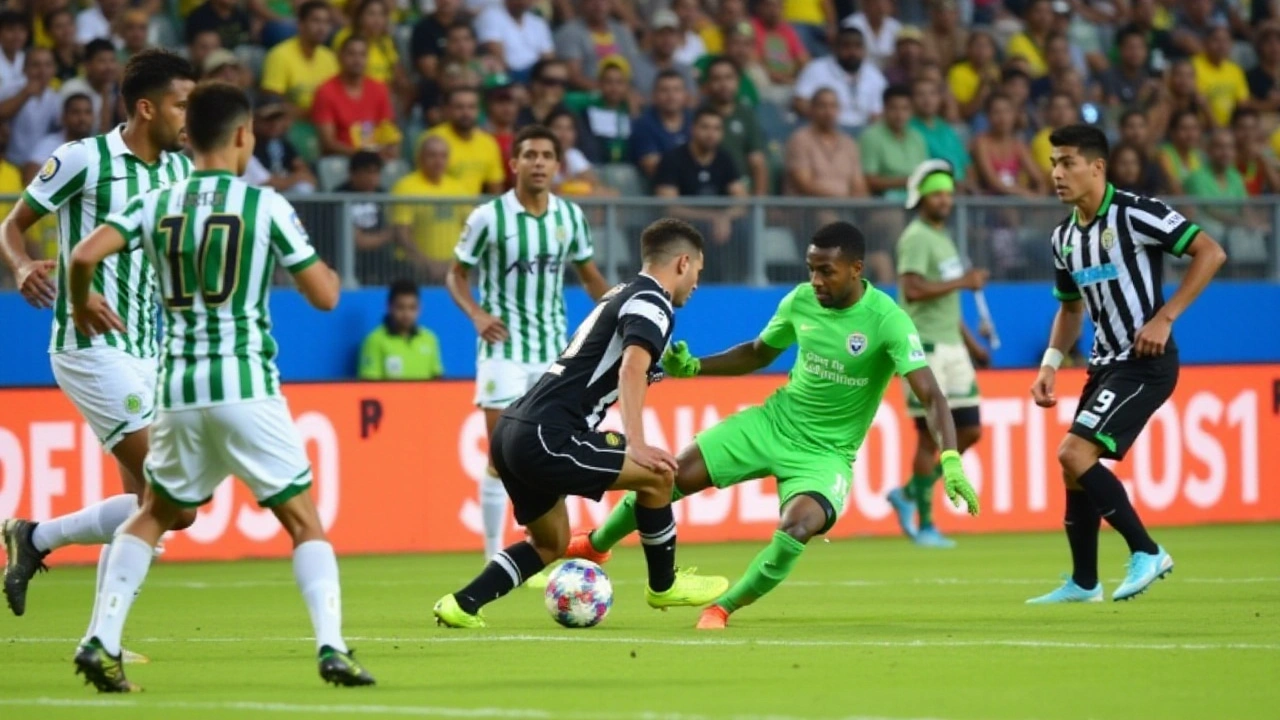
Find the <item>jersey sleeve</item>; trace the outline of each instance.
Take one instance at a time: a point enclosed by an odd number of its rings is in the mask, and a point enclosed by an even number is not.
[[[765,344],[776,349],[785,349],[796,342],[796,333],[792,318],[791,308],[798,288],[788,293],[780,302],[773,316],[759,335],[759,339]]]
[[[119,211],[108,216],[104,224],[112,227],[119,232],[124,239],[127,252],[142,249],[143,221],[146,215],[144,197],[139,196],[134,198]]]
[[[60,209],[73,195],[84,189],[89,166],[89,146],[80,140],[62,145],[49,157],[36,177],[28,186],[23,195],[24,200],[40,217]]]
[[[1128,216],[1134,232],[1134,240],[1139,244],[1159,247],[1166,252],[1180,257],[1200,230],[1198,226],[1160,200],[1149,198],[1141,198],[1134,206],[1128,209]]]
[[[884,346],[894,364],[896,374],[903,376],[921,368],[928,367],[925,351],[917,330],[909,316],[902,309],[895,308],[894,312],[887,314],[881,324],[881,330],[885,339]]]
[[[296,212],[289,202],[281,196],[273,192],[269,196],[270,241],[273,252],[279,263],[295,274],[305,269],[320,259],[310,242],[309,237]]]
[[[659,359],[666,347],[668,338],[673,326],[673,317],[670,309],[651,294],[637,294],[624,302],[618,312],[619,332],[623,340],[623,348],[638,345],[649,351],[655,361]]]
[[[585,213],[582,208],[574,203],[568,203],[573,218],[572,237],[569,253],[570,258],[576,263],[584,263],[592,259],[594,255],[594,246],[589,223]]]
[[[897,250],[898,270],[899,275],[916,274],[927,277],[929,273],[929,247],[923,236],[914,232],[907,232],[899,241]]]
[[[1053,294],[1059,301],[1072,301],[1081,299],[1082,295],[1079,288],[1071,274],[1059,249],[1059,245],[1055,238],[1051,245],[1054,269],[1054,283]]]
[[[497,240],[490,235],[494,232],[492,224],[494,209],[491,203],[484,203],[472,211],[464,224],[462,232],[454,251],[455,258],[461,263],[469,267],[473,267],[478,264],[489,244]]]

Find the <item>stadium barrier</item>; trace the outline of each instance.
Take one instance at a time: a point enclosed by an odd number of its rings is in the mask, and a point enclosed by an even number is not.
[[[471,405],[470,383],[296,384],[285,389],[315,470],[314,497],[336,548],[346,554],[458,551],[478,551],[482,546],[477,490],[487,460],[483,415]],[[1153,526],[1280,520],[1280,371],[1280,365],[1184,367],[1178,389],[1117,469],[1147,522]],[[1029,371],[982,371],[984,438],[964,459],[982,500],[982,516],[973,519],[950,507],[938,489],[939,525],[953,533],[1053,530],[1061,526],[1063,508],[1055,457],[1056,446],[1069,424],[1084,373],[1065,369],[1059,377],[1059,407],[1045,411],[1032,404],[1028,391],[1035,375]],[[54,389],[0,389],[0,516],[51,517],[118,491],[117,469],[63,395]],[[915,430],[903,410],[901,385],[893,383],[854,468],[851,498],[832,538],[895,534],[897,530],[884,494],[908,476]],[[288,556],[290,543],[275,521],[237,483],[224,483],[192,528],[168,540],[165,561]],[[760,402],[783,381],[775,375],[665,382],[654,387],[645,417],[647,440],[674,452],[688,444],[696,433],[743,406]],[[682,542],[765,540],[774,529],[778,507],[772,481],[701,494],[676,504]],[[576,527],[598,524],[618,497],[599,503],[570,498],[569,508]],[[95,562],[98,548],[62,549],[51,558],[58,563]],[[607,426],[618,429],[616,414]],[[509,539],[520,536],[512,524]]]

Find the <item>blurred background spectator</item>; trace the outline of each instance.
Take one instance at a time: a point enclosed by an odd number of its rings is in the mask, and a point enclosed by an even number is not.
[[[360,353],[358,375],[362,380],[430,380],[438,378],[444,373],[438,340],[434,333],[419,325],[420,305],[418,285],[412,280],[403,279],[390,282],[387,312],[383,322],[366,337]]]

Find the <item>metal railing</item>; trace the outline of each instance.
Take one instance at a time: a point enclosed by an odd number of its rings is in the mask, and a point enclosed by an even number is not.
[[[639,267],[638,239],[642,228],[659,217],[679,214],[681,208],[721,210],[735,218],[717,229],[707,222],[695,222],[709,237],[704,282],[758,285],[801,282],[807,278],[803,255],[808,239],[819,226],[837,219],[856,223],[867,237],[866,275],[879,284],[895,282],[894,245],[911,216],[899,203],[880,200],[831,201],[827,199],[772,197],[742,199],[622,197],[618,198],[573,198],[584,208],[592,229],[597,263],[612,282],[626,277]],[[347,287],[382,285],[403,276],[426,284],[440,284],[467,215],[482,199],[409,198],[378,194],[309,194],[289,197],[320,253],[336,267]],[[958,197],[949,226],[962,255],[976,266],[990,269],[993,280],[1045,282],[1053,276],[1047,241],[1053,228],[1069,216],[1070,210],[1054,199],[1031,200],[996,197]],[[1168,201],[1225,245],[1230,259],[1221,277],[1280,280],[1280,195],[1240,201],[1175,198]],[[51,220],[33,229],[32,246],[50,258],[58,245]],[[1187,260],[1166,262],[1167,279],[1176,279]],[[13,286],[6,272],[0,272],[0,288]],[[15,201],[0,196],[0,206]]]

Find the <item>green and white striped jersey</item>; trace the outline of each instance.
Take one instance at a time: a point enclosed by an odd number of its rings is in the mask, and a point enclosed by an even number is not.
[[[567,343],[567,325],[563,295],[563,270],[566,259],[581,263],[592,259],[594,251],[590,230],[583,211],[577,204],[554,195],[549,198],[547,211],[540,217],[526,212],[512,190],[475,208],[468,218],[455,252],[458,261],[479,271],[480,304],[485,311],[501,319],[509,330],[509,341],[490,344],[478,338],[478,359],[502,358],[525,363],[548,363],[554,360]]]
[[[149,358],[158,355],[154,302],[155,272],[142,253],[122,253],[107,259],[96,269],[91,289],[102,295],[125,323],[125,333],[109,332],[91,338],[77,331],[71,319],[67,279],[67,261],[74,247],[112,213],[121,210],[129,200],[147,191],[168,186],[187,177],[193,168],[190,160],[181,154],[162,152],[155,164],[149,165],[133,154],[124,143],[121,125],[111,132],[58,147],[23,194],[24,201],[41,217],[56,211],[59,246],[56,279],[57,290],[49,351],[55,353],[98,346],[116,347],[135,356]]]
[[[124,235],[129,251],[141,250],[155,266],[164,313],[165,333],[158,393],[162,409],[183,409],[279,396],[279,376],[274,360],[278,350],[272,335],[267,299],[276,261],[295,274],[319,260],[292,205],[273,190],[255,188],[223,171],[194,171],[189,179],[131,200],[125,208],[105,221]]]

